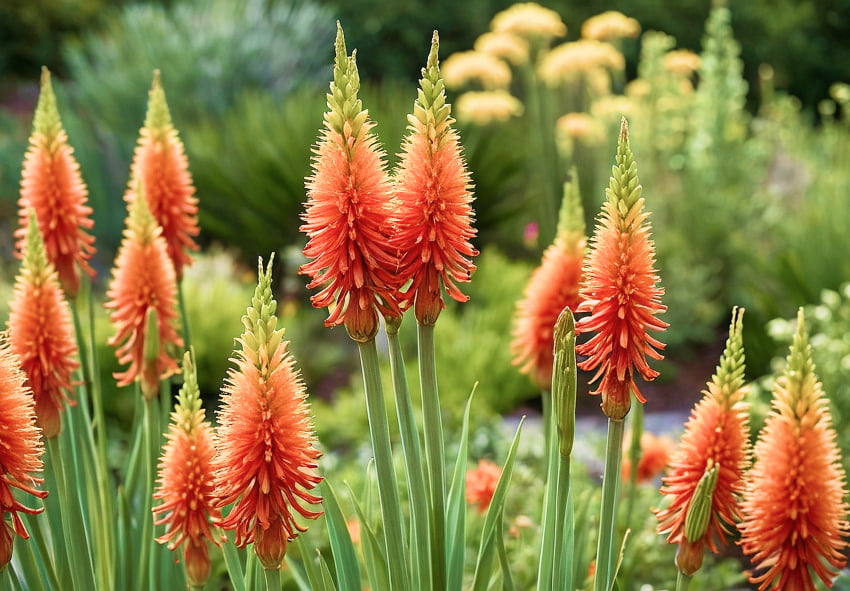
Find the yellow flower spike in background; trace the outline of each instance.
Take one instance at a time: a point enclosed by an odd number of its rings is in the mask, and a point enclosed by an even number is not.
[[[44,508],[30,508],[13,496],[13,488],[39,498],[45,498],[49,492],[35,488],[43,481],[35,474],[42,471],[43,444],[40,431],[37,427],[33,396],[25,384],[26,376],[20,369],[19,360],[11,350],[6,333],[0,333],[0,415],[2,422],[0,433],[0,570],[4,569],[11,559],[15,535],[28,540],[29,534],[18,513],[38,514]],[[12,524],[6,519],[8,513]]]
[[[266,570],[277,570],[281,567],[288,543],[307,528],[296,520],[297,516],[315,520],[322,512],[314,509],[322,500],[311,492],[322,480],[316,471],[320,454],[315,445],[316,440],[304,385],[284,337],[284,329],[277,329],[276,302],[271,294],[271,260],[264,271],[260,260],[258,283],[250,306],[242,319],[244,331],[237,341],[240,347],[232,360],[237,366],[230,369],[222,393],[222,405],[217,413],[219,424],[215,439],[216,455],[213,461],[217,501],[215,506],[222,508],[232,504],[232,508],[219,524],[226,530],[235,530],[237,548],[253,543],[255,553]]]
[[[740,519],[739,502],[744,489],[744,475],[750,463],[749,424],[749,405],[745,400],[748,391],[744,381],[745,362],[742,334],[743,309],[734,309],[725,348],[715,372],[687,421],[680,445],[672,458],[660,492],[668,498],[669,505],[656,513],[659,533],[666,533],[668,543],[679,545],[676,561],[679,569],[685,576],[692,576],[701,566],[705,547],[717,554],[727,545]],[[696,540],[686,537],[686,518],[694,502],[699,484],[705,473],[713,469],[717,470],[716,481],[708,507],[710,514],[705,530]]]
[[[455,104],[455,108],[458,120],[462,122],[481,126],[505,122],[512,118],[521,116],[524,110],[521,101],[505,90],[497,90],[493,91],[468,91],[459,96]]]
[[[71,299],[78,293],[80,281],[77,266],[93,277],[95,272],[88,262],[95,251],[94,237],[87,232],[93,228],[92,209],[87,204],[88,192],[59,115],[49,71],[42,68],[41,87],[28,148],[23,165],[19,207],[19,227],[14,234],[17,239],[16,251],[22,252],[28,231],[30,210],[35,211],[49,259],[56,269],[65,292]]]
[[[699,55],[687,50],[681,49],[667,52],[662,59],[663,67],[669,72],[681,76],[691,76],[698,71],[701,65],[701,59]]]
[[[24,247],[22,266],[16,278],[9,316],[9,340],[11,348],[18,357],[33,394],[38,425],[46,438],[56,437],[61,429],[61,416],[65,403],[73,393],[73,372],[79,368],[76,343],[70,310],[54,267],[48,260],[44,243],[39,232],[35,214],[31,212],[28,233]]]
[[[148,209],[146,199],[134,199],[130,204],[121,246],[117,255],[105,306],[110,311],[110,318],[117,332],[107,342],[116,348],[116,355],[120,364],[130,364],[126,370],[115,374],[119,386],[125,386],[140,380],[143,395],[147,401],[159,395],[159,381],[177,372],[179,368],[172,354],[184,345],[175,327],[177,319],[177,288],[175,271],[167,252],[167,244],[158,225]],[[148,334],[149,314],[152,309],[156,314],[156,335]],[[156,342],[156,360],[146,360],[146,349]],[[135,190],[137,194],[145,190],[140,183]]]
[[[528,42],[522,37],[509,32],[487,32],[478,37],[474,44],[474,51],[491,55],[497,57],[506,61],[512,65],[517,66],[526,63],[529,59],[530,48]]]
[[[603,41],[608,41],[626,38],[636,38],[640,35],[641,27],[637,20],[626,16],[620,12],[611,10],[602,13],[589,18],[582,24],[581,33],[581,38]]]
[[[495,32],[508,32],[524,37],[549,39],[555,37],[563,37],[567,32],[567,28],[557,12],[533,2],[516,3],[495,15],[491,22],[490,29]]]
[[[401,258],[398,273],[402,281],[412,280],[400,296],[404,308],[413,307],[418,323],[433,325],[445,305],[443,292],[461,303],[469,298],[460,291],[456,283],[468,282],[476,268],[471,259],[479,254],[470,241],[477,234],[472,225],[473,219],[471,181],[461,149],[458,133],[452,128],[451,106],[446,103],[445,90],[438,63],[438,37],[435,31],[426,68],[422,72],[422,78],[413,113],[408,116],[408,133],[402,143],[401,159],[394,173],[395,194],[398,201],[398,231],[395,239]]]
[[[509,66],[499,58],[491,54],[476,50],[460,52],[453,54],[446,59],[442,68],[442,75],[447,87],[454,89],[477,83],[482,89],[491,91],[502,89],[507,89],[511,82],[512,74]]]
[[[539,67],[539,74],[542,80],[551,86],[555,86],[563,82],[569,82],[574,80],[579,76],[584,75],[601,68],[617,72],[622,71],[625,67],[625,58],[616,48],[608,43],[594,40],[580,40],[562,44],[552,49],[543,59]]]
[[[565,184],[556,238],[543,254],[541,264],[533,272],[524,291],[523,297],[517,304],[511,346],[514,365],[520,365],[521,372],[530,374],[531,379],[538,388],[548,391],[551,387],[554,356],[554,332],[556,322],[565,306],[575,312],[580,301],[579,290],[582,274],[582,266],[586,248],[586,239],[583,209],[581,205],[577,174],[574,168],[571,172],[572,180]]]
[[[750,555],[754,568],[748,579],[760,589],[811,591],[817,589],[814,579],[818,578],[828,586],[848,561],[844,553],[850,528],[848,524],[847,483],[826,398],[816,375],[803,312],[800,308],[797,317],[797,326],[784,372],[773,385],[771,408],[754,449],[754,465],[747,475],[743,502],[740,544],[745,554]]]
[[[578,364],[583,370],[596,371],[592,381],[602,379],[593,394],[602,394],[602,410],[611,419],[621,421],[630,410],[632,392],[641,403],[646,402],[634,381],[636,373],[649,381],[658,376],[658,372],[647,365],[646,357],[660,360],[664,344],[649,335],[646,330],[663,331],[668,324],[655,317],[667,309],[660,301],[664,292],[655,267],[655,255],[643,199],[632,152],[629,143],[627,122],[623,119],[621,127],[615,166],[606,193],[607,199],[599,216],[585,265],[579,312],[590,312],[589,316],[580,319],[577,324],[578,333],[596,333],[587,341],[577,346],[577,353],[587,358]]]
[[[129,184],[124,200],[131,202],[138,197],[136,190],[140,181],[145,190],[145,197],[150,211],[162,229],[162,234],[168,246],[168,254],[173,263],[178,282],[182,278],[184,266],[191,264],[192,258],[186,250],[197,251],[199,247],[194,238],[199,234],[197,200],[183,144],[172,122],[161,81],[159,70],[155,70],[152,86],[150,90],[146,117],[135,151],[131,167]]]
[[[354,55],[347,56],[342,29],[338,26],[334,74],[327,100],[328,111],[324,116],[324,127],[312,161],[312,174],[306,179],[307,201],[300,230],[309,236],[303,254],[312,261],[301,266],[299,273],[312,277],[307,289],[322,288],[310,298],[314,306],[331,308],[325,326],[344,324],[351,338],[359,342],[372,341],[379,328],[378,312],[392,316],[401,315],[396,298],[398,256],[391,242],[394,231],[392,219],[392,186],[387,172],[385,155],[372,131],[375,125],[358,96],[360,82]]]
[[[166,533],[155,540],[176,552],[184,543],[183,558],[188,584],[201,588],[210,576],[211,566],[207,541],[219,546],[222,537],[213,533],[221,518],[220,510],[213,505],[215,500],[212,461],[214,453],[212,425],[206,421],[198,387],[196,371],[191,353],[186,351],[183,360],[184,383],[179,393],[176,406],[171,414],[171,422],[159,462],[157,486],[152,498],[163,501],[153,509],[155,525],[166,524]]]

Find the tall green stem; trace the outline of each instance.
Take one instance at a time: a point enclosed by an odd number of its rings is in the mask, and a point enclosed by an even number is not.
[[[156,410],[151,408],[156,399],[144,402],[143,435],[143,444],[145,479],[143,484],[144,496],[141,503],[142,513],[139,517],[142,527],[141,534],[140,579],[139,590],[151,588],[153,582],[149,576],[149,565],[153,543],[153,519],[151,514],[153,474],[152,437],[153,422],[152,415],[156,416]],[[137,396],[141,396],[141,392],[137,392]]]
[[[431,540],[434,580],[435,588],[445,588],[445,553],[447,546],[445,538],[445,504],[446,492],[443,430],[437,382],[434,336],[434,326],[418,324],[418,343],[420,384],[421,388],[428,487],[431,501]]]
[[[613,573],[614,544],[619,483],[621,478],[622,445],[624,429],[624,421],[609,419],[607,439],[605,469],[603,477],[603,485],[599,532],[594,589],[598,591],[607,591],[611,588]]]
[[[676,586],[676,591],[687,591],[691,578],[690,576],[685,575],[680,571],[678,571],[677,581]]]
[[[439,591],[445,588],[445,583],[433,586],[431,566],[432,559],[429,527],[430,513],[422,459],[421,444],[405,373],[403,358],[396,327],[392,328],[388,325],[387,331],[392,375],[395,394],[397,412],[407,473],[411,515],[411,541],[415,559],[412,564],[412,573],[414,589],[433,589]]]
[[[280,569],[267,569],[263,568],[266,588],[266,591],[280,591],[282,587]]]
[[[387,416],[375,342],[373,339],[365,343],[358,343],[366,395],[367,411],[378,479],[378,485],[382,516],[385,530],[385,539],[391,591],[402,591],[409,588],[409,578],[407,574],[407,555],[405,548],[399,497],[394,468]]]
[[[180,314],[182,322],[182,333],[184,344],[184,349],[189,350],[191,346],[191,338],[187,313],[185,302],[183,286],[183,282],[182,280],[177,283],[178,291],[178,302]]]

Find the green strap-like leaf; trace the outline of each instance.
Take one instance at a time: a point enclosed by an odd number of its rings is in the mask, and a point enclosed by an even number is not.
[[[447,519],[446,523],[447,539],[447,589],[460,589],[462,584],[465,548],[466,530],[465,479],[468,451],[470,409],[477,384],[476,383],[468,399],[464,413],[460,439],[451,485],[447,501]]]
[[[361,591],[359,566],[356,552],[350,536],[336,496],[330,483],[325,479],[321,484],[323,503],[331,547],[336,567],[338,584],[340,591]]]

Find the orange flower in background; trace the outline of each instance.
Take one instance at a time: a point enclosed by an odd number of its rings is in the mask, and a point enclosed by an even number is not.
[[[280,568],[288,542],[307,529],[296,521],[296,514],[309,519],[317,518],[322,513],[311,509],[322,501],[310,492],[322,481],[315,471],[320,453],[314,446],[315,438],[303,384],[280,328],[276,330],[275,301],[271,295],[271,260],[265,272],[260,265],[259,281],[251,304],[242,320],[246,328],[238,342],[242,346],[235,356],[236,369],[229,370],[218,415],[220,425],[216,438],[217,455],[214,459],[217,507],[233,505],[228,515],[221,520],[221,528],[236,531],[236,546],[241,547],[253,542],[256,554],[266,569]]]
[[[402,144],[401,159],[395,174],[395,185],[398,202],[398,230],[396,241],[401,257],[399,272],[402,281],[412,280],[401,296],[403,308],[413,304],[415,316],[420,323],[433,326],[445,305],[442,295],[443,290],[456,301],[464,302],[468,299],[455,284],[468,281],[476,268],[471,259],[479,253],[469,241],[474,237],[471,182],[461,151],[458,134],[452,127],[451,107],[445,101],[445,88],[440,76],[438,62],[438,37],[435,31],[413,114],[409,116],[409,132]]]
[[[325,114],[323,131],[312,162],[313,173],[306,181],[308,199],[300,230],[309,236],[303,254],[312,261],[301,267],[299,272],[312,277],[307,289],[322,288],[310,298],[314,307],[332,307],[325,326],[344,325],[354,341],[366,342],[374,338],[379,326],[378,314],[400,316],[397,298],[398,281],[395,274],[398,264],[397,252],[390,239],[395,230],[391,215],[392,186],[386,171],[385,156],[371,130],[374,126],[357,95],[359,88],[359,77],[354,56],[347,57],[342,30],[338,27],[334,78],[327,98],[330,111]]]
[[[130,364],[127,370],[115,374],[119,386],[126,386],[136,380],[140,381],[143,394],[148,401],[158,395],[160,381],[177,372],[178,368],[172,352],[174,348],[182,348],[183,342],[174,326],[177,320],[177,286],[174,268],[168,256],[166,242],[144,199],[135,199],[130,203],[123,239],[116,259],[105,307],[111,310],[110,318],[117,332],[107,343],[116,347],[116,355],[120,364]],[[144,191],[140,185],[135,191]]]
[[[565,186],[556,238],[543,254],[541,265],[534,270],[524,292],[523,298],[517,303],[511,346],[514,365],[520,365],[520,371],[529,374],[536,385],[543,390],[550,390],[554,358],[554,328],[559,315],[567,306],[575,313],[580,302],[579,289],[586,244],[584,217],[576,175],[574,169],[571,175],[574,180]]]
[[[640,457],[637,465],[636,480],[642,483],[651,482],[661,473],[667,464],[674,446],[673,440],[666,436],[659,436],[647,431],[642,431],[640,439]],[[630,480],[632,467],[630,458],[624,454],[621,467],[621,476],[624,481]],[[624,444],[629,441],[630,437],[626,435]]]
[[[157,488],[152,497],[163,501],[153,509],[156,525],[166,524],[166,533],[156,540],[162,544],[167,543],[170,550],[175,550],[185,543],[184,563],[190,586],[203,586],[209,576],[211,568],[207,541],[217,545],[221,543],[211,530],[221,519],[220,510],[213,505],[215,500],[212,461],[214,454],[212,425],[205,420],[198,387],[196,371],[190,353],[185,352],[183,364],[184,384],[180,391],[175,409],[171,414],[171,422],[159,464]]]
[[[23,251],[29,224],[30,209],[35,212],[39,228],[46,246],[47,256],[56,269],[63,288],[70,298],[78,293],[80,280],[76,266],[80,267],[93,278],[95,272],[87,262],[95,252],[93,236],[86,231],[93,227],[92,210],[87,204],[87,190],[59,115],[48,69],[42,68],[41,88],[28,147],[23,166],[19,204],[19,227],[15,232],[18,254]]]
[[[44,243],[39,232],[34,214],[31,214],[28,234],[23,250],[23,262],[15,283],[8,320],[10,346],[19,359],[33,394],[37,423],[46,438],[56,437],[61,429],[61,412],[73,389],[72,374],[80,366],[76,359],[77,348],[70,310],[66,301],[55,270],[48,260]]]
[[[646,401],[635,384],[634,377],[637,372],[646,380],[652,380],[660,374],[649,366],[645,357],[660,359],[664,344],[647,334],[647,330],[662,331],[669,325],[654,317],[667,309],[660,303],[664,290],[659,284],[659,276],[654,268],[655,254],[651,237],[635,163],[629,144],[627,123],[623,118],[613,175],[606,193],[607,199],[599,216],[584,270],[584,282],[579,293],[583,299],[577,311],[591,313],[576,324],[577,333],[596,333],[587,341],[576,346],[577,354],[588,357],[578,365],[583,370],[597,370],[591,381],[601,380],[593,394],[602,394],[602,411],[612,420],[622,420],[631,409],[631,391],[642,404]]]
[[[677,567],[689,577],[701,567],[704,549],[705,545],[716,554],[726,545],[740,519],[739,502],[744,489],[744,475],[750,463],[749,422],[749,405],[744,401],[747,391],[744,382],[745,363],[742,336],[742,310],[735,309],[733,313],[728,340],[716,371],[686,424],[679,448],[674,455],[660,491],[670,502],[667,507],[656,512],[659,533],[668,533],[667,543],[678,544]],[[690,511],[701,510],[696,506],[703,501],[696,498],[701,480],[712,469],[717,469],[716,482],[708,495],[710,502],[705,504],[709,514],[704,531],[687,534],[686,521]]]
[[[806,591],[815,590],[815,575],[830,588],[834,578],[848,561],[844,553],[850,528],[846,519],[848,511],[846,479],[826,398],[816,375],[802,309],[797,316],[798,326],[791,346],[786,369],[774,384],[771,408],[754,449],[755,462],[746,479],[746,489],[742,506],[743,520],[739,527],[743,552],[751,557],[755,569],[748,577],[761,591],[787,589]]]
[[[155,70],[153,82],[150,90],[146,117],[134,155],[130,175],[130,182],[124,199],[131,202],[138,197],[136,191],[140,181],[145,190],[145,195],[149,209],[160,226],[168,247],[168,254],[174,266],[178,282],[182,278],[184,266],[191,264],[193,259],[186,251],[200,248],[193,238],[199,234],[197,200],[183,144],[172,122],[164,91],[161,84],[159,70]]]
[[[26,506],[13,496],[13,488],[42,499],[49,493],[35,487],[44,480],[34,475],[42,470],[43,445],[40,432],[37,427],[33,396],[25,385],[26,377],[20,368],[18,359],[11,350],[6,335],[0,332],[0,415],[2,422],[0,433],[0,569],[6,566],[11,558],[15,534],[26,540],[30,536],[18,512],[37,514],[44,508],[34,509]],[[11,525],[6,519],[7,512],[11,518]]]
[[[485,459],[480,459],[477,468],[468,470],[465,478],[466,486],[466,499],[468,504],[477,505],[480,512],[485,512],[489,506],[502,472],[501,468],[497,464]]]

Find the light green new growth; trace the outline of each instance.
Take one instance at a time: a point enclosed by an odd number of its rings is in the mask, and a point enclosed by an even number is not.
[[[150,130],[165,130],[173,127],[169,109],[167,103],[165,93],[161,83],[160,70],[156,69],[153,74],[153,82],[150,90],[144,127]]]
[[[57,106],[56,97],[52,88],[51,77],[49,70],[45,67],[42,68],[40,87],[40,92],[35,113],[33,127],[33,133],[42,134],[50,140],[54,139],[63,129]]]
[[[155,366],[160,352],[159,324],[158,313],[155,306],[149,306],[146,312],[143,353],[144,367]],[[156,391],[147,393],[152,396],[156,395]]]
[[[815,373],[815,368],[806,328],[803,308],[799,308],[797,318],[797,326],[787,360],[787,367],[780,379],[785,381],[785,388],[778,389],[785,392],[786,396],[784,401],[798,417],[802,416],[813,407],[817,405],[819,400],[823,397],[822,388]]]
[[[135,196],[129,204],[129,211],[127,223],[127,229],[135,234],[142,243],[147,244],[153,241],[158,224],[150,210],[145,196],[144,187],[140,179],[136,181],[134,192]]]
[[[640,224],[641,220],[640,214],[643,207],[642,190],[637,174],[637,167],[629,143],[628,123],[626,119],[622,118],[616,158],[616,163],[612,168],[612,173],[606,193],[607,201],[615,206],[619,219],[620,230],[628,231],[633,224]]]
[[[185,351],[182,368],[183,370],[184,382],[178,394],[177,403],[172,414],[172,419],[179,429],[190,435],[194,433],[203,421],[204,416],[197,378],[197,371],[193,359],[193,351]]]
[[[718,386],[722,395],[727,403],[733,404],[743,397],[744,391],[745,355],[742,336],[742,324],[744,309],[735,307],[732,314],[728,336],[723,354],[712,378],[713,383]]]
[[[28,228],[24,247],[21,273],[26,279],[34,285],[39,286],[43,284],[51,272],[46,272],[50,266],[43,238],[39,229],[34,210],[30,210]]]
[[[573,165],[569,173],[569,180],[563,184],[563,195],[559,214],[556,238],[560,240],[570,241],[586,237],[586,230],[584,218],[584,212],[581,201],[578,173]]]
[[[699,481],[686,514],[684,534],[688,542],[695,543],[705,535],[711,514],[713,495],[717,482],[720,469],[720,464],[715,464],[705,472]]]
[[[559,452],[564,457],[569,457],[574,443],[577,378],[575,344],[576,336],[574,316],[568,306],[560,314],[556,322],[554,336],[554,354],[552,392],[552,398],[553,408],[556,414],[559,437]]]
[[[433,151],[442,148],[449,139],[447,132],[454,120],[451,116],[451,106],[446,103],[445,84],[440,75],[438,55],[439,47],[438,31],[434,31],[426,67],[421,70],[422,74],[413,113],[408,115],[409,129],[415,132],[426,132]]]
[[[260,372],[262,377],[268,377],[271,368],[270,363],[277,348],[283,340],[284,329],[276,329],[277,319],[276,313],[277,303],[273,296],[271,284],[271,271],[274,258],[273,252],[264,271],[261,257],[258,262],[258,284],[253,295],[251,305],[241,319],[245,329],[239,341],[242,345],[241,354],[245,360],[253,364]]]
[[[333,80],[330,84],[330,91],[327,95],[327,105],[329,110],[324,116],[327,126],[347,138],[358,139],[362,127],[368,117],[368,111],[363,110],[361,101],[358,97],[360,82],[356,62],[356,50],[351,56],[347,56],[343,29],[337,20],[337,33],[335,43],[335,57],[333,73]],[[348,146],[350,154],[353,146]]]

